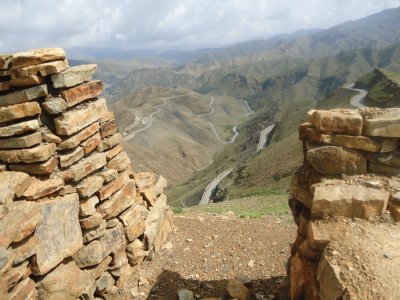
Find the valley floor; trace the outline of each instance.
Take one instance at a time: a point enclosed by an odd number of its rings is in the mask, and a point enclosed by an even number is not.
[[[260,198],[248,199],[248,206],[241,206],[238,201],[229,205],[223,203],[191,208],[174,216],[175,229],[168,243],[164,246],[164,250],[155,256],[153,261],[145,261],[135,273],[130,287],[125,289],[123,293],[127,298],[132,297],[136,299],[177,299],[177,289],[185,288],[195,292],[199,299],[210,297],[224,297],[228,280],[234,278],[239,274],[247,275],[252,281],[254,294],[258,294],[259,299],[268,299],[286,274],[285,267],[290,250],[289,245],[294,240],[296,233],[296,227],[290,220],[289,213],[275,210],[270,214],[255,218],[244,217],[253,202],[259,202]],[[241,216],[237,216],[232,212],[227,210],[231,207]],[[237,209],[240,205],[242,213]]]

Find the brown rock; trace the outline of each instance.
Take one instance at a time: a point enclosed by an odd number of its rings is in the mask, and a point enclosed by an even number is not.
[[[118,171],[117,171],[113,169],[105,169],[98,174],[103,177],[105,182],[107,183],[117,178],[118,176]]]
[[[80,212],[79,216],[82,217],[87,217],[95,214],[96,212],[96,206],[99,202],[99,200],[97,196],[92,196],[92,197],[85,199],[81,200],[80,205]]]
[[[28,277],[23,280],[16,285],[10,292],[8,296],[8,300],[33,299],[37,299],[37,292],[34,281]]]
[[[59,60],[64,60],[66,57],[64,50],[61,48],[43,48],[41,49],[36,49],[27,51],[19,52],[13,54],[12,63],[12,68],[15,69],[21,68],[23,67],[35,65],[47,62]]]
[[[313,185],[314,195],[311,211],[312,215],[316,218],[323,218],[329,216],[338,216],[364,218],[368,218],[383,215],[386,209],[390,194],[388,191],[380,190],[359,185],[349,185],[345,184],[335,185],[325,185],[323,183]]]
[[[400,205],[393,203],[389,203],[387,207],[392,217],[395,222],[400,222]]]
[[[41,221],[34,234],[38,242],[37,250],[31,265],[33,273],[39,275],[45,274],[56,266],[66,258],[74,254],[77,250],[81,248],[83,244],[81,231],[78,218],[79,212],[79,198],[77,194],[70,194],[53,200],[45,201],[40,203],[41,211]],[[54,270],[51,274],[54,274]]]
[[[106,113],[105,111],[101,117],[100,116],[99,123],[102,124],[106,122],[109,121],[114,118],[115,118],[115,117],[114,113],[110,111],[106,111]]]
[[[379,141],[381,145],[379,152],[390,152],[395,151],[398,147],[399,144],[398,139],[394,138],[380,138]]]
[[[83,241],[85,244],[90,242],[103,236],[104,236],[107,226],[107,222],[104,220],[102,220],[98,226],[94,226],[90,228],[87,229],[83,228],[82,231],[83,237]]]
[[[331,146],[323,146],[307,151],[306,157],[308,161],[313,167],[317,172],[326,175],[336,175],[345,174],[349,175],[362,174],[366,173],[366,160],[364,156],[358,152],[354,150],[339,147]]]
[[[86,108],[81,109],[67,112],[54,120],[56,129],[58,135],[71,135],[75,133],[97,121],[99,117],[103,112],[107,110],[105,98],[100,98],[95,101],[88,104]]]
[[[33,163],[45,161],[49,159],[54,153],[56,148],[55,144],[49,143],[51,144],[42,144],[32,148],[27,149],[7,150],[0,150],[0,160],[9,163],[17,163],[21,162],[28,163]]]
[[[78,161],[83,157],[85,153],[83,148],[78,146],[74,149],[72,149],[66,153],[62,155],[61,154],[59,155],[60,159],[60,166],[63,168],[69,166]]]
[[[320,295],[321,299],[341,299],[346,289],[341,283],[340,278],[340,267],[331,263],[327,258],[323,255],[321,260],[318,265],[317,279],[320,285]]]
[[[8,138],[4,139],[0,139],[0,148],[3,149],[25,148],[28,148],[35,145],[40,144],[42,140],[42,136],[40,132],[37,132],[29,134],[23,136],[17,137]]]
[[[113,195],[107,200],[102,202],[97,208],[97,211],[103,215],[103,218],[107,220],[117,216],[129,207],[134,204],[135,196],[135,185],[133,180],[129,180],[122,189],[117,192]]]
[[[99,123],[95,123],[85,128],[74,135],[66,139],[59,145],[58,146],[58,150],[70,149],[76,147],[83,141],[94,135],[99,129]]]
[[[168,185],[167,181],[164,177],[160,175],[153,189],[155,190],[156,196],[157,196],[161,195],[164,191],[164,189],[166,189]]]
[[[51,194],[59,190],[64,186],[64,182],[62,178],[57,178],[42,180],[32,177],[31,182],[27,190],[24,192],[23,197],[24,197],[28,200],[35,200]]]
[[[61,91],[61,95],[63,99],[67,102],[69,107],[76,105],[86,100],[94,98],[100,95],[103,91],[103,83],[99,80],[86,83]]]
[[[320,110],[314,111],[311,117],[311,122],[319,132],[326,132],[324,133],[335,132],[348,134],[355,135],[361,135],[363,127],[363,119],[361,115],[354,110],[344,109],[329,110],[331,111]]]
[[[85,179],[77,186],[77,190],[78,192],[81,197],[89,197],[91,196],[101,188],[103,187],[104,179],[100,176],[92,176]]]
[[[145,229],[145,225],[144,220],[147,215],[147,209],[140,205],[135,205],[130,208],[124,212],[118,217],[126,228],[125,229],[127,240],[131,242],[138,238],[142,234],[143,234]]]
[[[311,248],[312,248],[318,251],[323,251],[323,250],[329,242],[329,238],[328,234],[324,231],[323,227],[316,221],[311,221],[308,223],[307,234],[307,238],[309,241]]]
[[[127,245],[126,250],[128,258],[128,261],[131,266],[134,266],[141,263],[146,255],[147,253],[144,249],[144,245],[140,240],[136,239],[135,241]]]
[[[0,107],[22,103],[34,100],[41,97],[45,96],[48,94],[47,85],[43,84],[19,91],[17,91],[4,95],[0,96]]]
[[[34,175],[45,175],[52,174],[58,164],[58,160],[56,156],[53,156],[48,160],[44,162],[39,163],[27,164],[9,164],[8,166],[10,170],[23,172]]]
[[[64,196],[70,194],[76,193],[76,188],[74,186],[70,185],[64,185],[62,189],[60,189],[59,194],[60,196]]]
[[[27,102],[25,103],[17,104],[9,106],[4,107],[0,107],[0,123],[5,122],[12,121],[23,118],[28,117],[35,116],[41,113],[41,109],[39,104],[36,102]]]
[[[5,204],[10,205],[15,195],[16,196],[19,197],[26,191],[30,184],[30,177],[28,174],[20,172],[14,172],[4,171],[0,173],[0,204]]]
[[[155,240],[154,241],[154,251],[157,252],[161,250],[163,245],[167,240],[169,235],[173,228],[173,224],[172,213],[169,209],[164,211],[164,216],[160,223],[157,236]]]
[[[400,151],[392,151],[394,152],[386,153],[372,154],[368,155],[368,163],[369,171],[377,174],[381,174],[391,176],[400,176]]]
[[[74,165],[71,166],[72,178],[74,181],[78,181],[88,175],[106,165],[107,161],[106,160],[106,155],[103,153],[95,153],[90,156],[86,158],[85,158],[78,163]]]
[[[42,139],[47,142],[52,143],[59,144],[63,141],[59,137],[49,132],[46,132],[42,131]]]
[[[100,226],[103,222],[104,221],[101,214],[96,212],[96,213],[83,219],[80,219],[80,226],[85,229],[92,229],[92,228]]]
[[[97,293],[101,294],[100,295],[104,294],[108,294],[114,292],[115,290],[115,286],[114,288],[115,281],[111,274],[107,272],[104,272],[96,282],[97,289]]]
[[[307,207],[309,208],[311,207],[312,199],[312,195],[310,191],[308,186],[309,186],[307,182],[303,182],[302,178],[297,175],[292,176],[291,187],[291,192],[295,199],[299,201]]]
[[[90,285],[92,281],[92,278],[90,272],[81,270],[77,267],[74,261],[71,261],[62,263],[56,268],[45,276],[39,279],[37,286],[39,299],[52,299],[75,300],[79,297],[86,287]]]
[[[80,268],[97,265],[107,257],[112,252],[124,241],[123,231],[122,224],[111,229],[106,230],[103,236],[99,239],[95,240],[91,242],[83,248],[77,251],[73,256],[75,262]]]
[[[123,146],[120,144],[118,144],[118,145],[108,151],[104,152],[106,153],[107,160],[111,160],[113,158],[122,151],[123,151]]]
[[[11,74],[12,78],[26,77],[34,75],[39,75],[39,74],[43,77],[53,74],[59,73],[60,72],[64,70],[69,67],[67,60],[60,60],[58,61],[48,62],[37,65],[31,66],[26,67],[18,69],[13,69]]]
[[[120,176],[100,189],[99,194],[99,198],[100,200],[104,200],[106,199],[116,192],[122,188],[124,184],[128,181],[129,177],[127,173],[123,172]],[[113,170],[115,169],[111,169],[109,170]]]
[[[10,89],[11,87],[11,85],[9,81],[5,81],[7,82],[0,82],[0,92],[6,91]]]
[[[2,278],[9,289],[14,287],[17,283],[23,280],[28,277],[31,273],[31,272],[28,265],[28,261],[26,261],[16,266],[15,266],[7,271],[6,273],[2,274],[3,278]]]
[[[101,137],[104,138],[105,138],[114,134],[117,133],[118,129],[116,124],[115,119],[112,119],[108,121],[102,124],[101,123],[100,129]]]
[[[82,146],[84,149],[85,154],[88,154],[94,151],[102,142],[100,134],[98,132],[92,136],[82,143]]]
[[[393,137],[400,138],[400,108],[389,108],[387,109],[382,109],[375,112],[370,113],[366,113],[364,117],[364,135],[383,137]]]
[[[94,64],[89,64],[87,65],[80,65],[75,67],[69,68],[62,72],[51,76],[51,79],[55,88],[66,88],[70,87],[75,86],[84,82],[90,81],[98,65]]]
[[[66,110],[68,107],[68,103],[63,99],[59,97],[48,97],[44,103],[43,101],[43,106],[47,113],[52,114],[52,115],[59,114]]]
[[[146,200],[148,207],[155,206],[156,194],[153,188],[146,188],[140,192],[143,198]]]
[[[153,173],[145,172],[141,172],[134,175],[135,182],[138,189],[141,190],[154,186],[156,181],[155,176]]]
[[[12,56],[11,54],[1,54],[0,57],[0,70],[10,69],[11,68]]]
[[[105,151],[109,150],[117,145],[122,142],[123,138],[121,134],[119,132],[109,137],[103,141],[101,145],[99,145],[99,151]]]
[[[250,296],[250,290],[239,281],[240,280],[234,279],[232,279],[228,281],[227,287],[227,291],[230,296],[239,300],[247,300]]]
[[[12,243],[21,241],[22,240],[33,232],[40,222],[41,220],[40,212],[38,206],[34,203],[23,201],[13,202],[13,205],[9,207],[10,212],[2,219],[0,221],[0,232],[2,233],[0,236],[0,246],[7,247]]]
[[[22,134],[26,132],[33,131],[39,128],[39,125],[38,120],[28,120],[30,121],[25,121],[7,126],[3,127],[0,127],[0,137],[7,137],[19,134]]]
[[[145,221],[145,230],[144,234],[145,240],[145,245],[147,250],[150,250],[153,245],[156,252],[160,250],[168,235],[168,234],[172,229],[172,216],[171,212],[166,210],[162,207],[151,207],[149,212]]]
[[[13,262],[13,258],[12,253],[5,248],[4,247],[0,247],[0,275],[2,275],[6,272],[11,268]]]
[[[38,241],[37,241],[36,237],[32,234],[21,241],[20,242],[12,243],[10,248],[13,255],[13,265],[16,265],[22,262],[23,262],[36,253],[36,249]]]
[[[36,75],[29,75],[31,76],[16,78],[12,78],[10,82],[10,85],[14,87],[27,87],[39,85],[44,83],[45,81],[43,77]]]
[[[110,169],[114,169],[118,171],[119,172],[121,172],[125,170],[129,167],[131,163],[125,151],[124,151],[122,152],[121,152],[107,163],[107,167]]]

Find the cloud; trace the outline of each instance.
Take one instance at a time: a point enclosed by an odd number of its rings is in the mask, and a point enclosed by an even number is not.
[[[363,17],[381,10],[398,6],[398,0],[337,0],[327,1],[313,0],[293,1],[271,0],[149,0],[57,0],[1,0],[0,9],[3,13],[0,19],[0,52],[6,52],[36,47],[59,46],[67,48],[76,46],[89,47],[111,47],[163,49],[193,49],[203,47],[215,47],[257,38],[265,38],[278,33],[287,33],[301,29],[326,28],[348,20]]]

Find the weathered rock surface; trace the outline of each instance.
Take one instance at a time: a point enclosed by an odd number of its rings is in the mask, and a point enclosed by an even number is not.
[[[96,80],[73,87],[65,90],[61,91],[61,96],[67,103],[69,107],[76,105],[86,100],[94,98],[100,95],[103,91],[103,86],[101,81]]]
[[[106,199],[116,192],[122,188],[125,183],[129,178],[128,174],[124,171],[119,177],[105,185],[100,189],[99,194],[99,198],[100,200],[104,200]],[[109,170],[113,170],[115,169],[111,169]]]
[[[364,121],[364,134],[371,136],[390,137],[395,137],[400,138],[400,108],[393,108],[391,109],[381,110],[381,111],[367,115]]]
[[[62,143],[58,145],[58,150],[70,149],[73,148],[77,147],[80,143],[96,133],[99,129],[99,125],[97,122],[87,127],[75,134],[69,137],[62,142]]]
[[[14,92],[4,95],[0,96],[0,107],[5,106],[17,104],[27,102],[47,95],[48,93],[47,85],[38,85],[40,86],[36,86],[19,91]]]
[[[65,60],[60,60],[58,61],[48,62],[37,65],[25,67],[20,69],[16,69],[12,70],[12,78],[26,77],[39,74],[43,77],[53,74],[59,73],[60,72],[64,70],[69,66],[67,61]]]
[[[104,140],[103,141],[99,148],[100,151],[104,151],[109,150],[117,145],[122,142],[123,138],[122,134],[118,133],[117,133],[113,135]]]
[[[80,160],[85,154],[84,149],[81,147],[76,147],[75,149],[65,154],[61,155],[60,156],[60,166],[63,168],[67,167]]]
[[[143,260],[146,255],[146,251],[144,249],[144,245],[140,240],[136,239],[135,241],[127,245],[126,250],[128,258],[129,263],[132,267],[138,264]]]
[[[26,51],[14,53],[12,59],[12,69],[16,69],[28,66],[35,65],[47,62],[59,60],[63,60],[66,58],[64,50],[61,48],[40,48],[42,49],[37,49]]]
[[[21,163],[19,162],[32,163],[46,161],[53,155],[56,148],[55,144],[50,143],[48,144],[42,144],[32,148],[27,149],[7,150],[0,150],[0,160],[9,163]]]
[[[68,108],[68,104],[63,98],[57,97],[49,97],[43,104],[44,109],[50,114],[59,114],[66,110]]]
[[[353,110],[341,109],[329,110],[331,111],[320,110],[314,111],[311,117],[311,121],[317,130],[321,132],[336,132],[354,135],[359,135],[362,133],[363,125],[363,119],[361,115]]]
[[[7,126],[3,127],[0,127],[0,137],[7,137],[19,134],[22,134],[26,132],[33,131],[39,128],[39,125],[38,120],[28,120],[30,121],[25,121]]]
[[[34,133],[28,134],[23,136],[7,138],[5,139],[0,139],[0,149],[4,149],[23,148],[28,148],[35,145],[40,144],[42,141],[42,136],[40,132],[36,132]]]
[[[35,116],[41,113],[41,110],[40,105],[36,102],[25,102],[27,103],[23,103],[4,107],[0,107],[0,123],[5,122],[12,121],[23,118],[28,117]]]
[[[98,65],[94,64],[90,64],[88,65],[82,65],[70,68],[58,74],[52,75],[51,79],[55,88],[66,88],[74,86],[91,80],[94,73]]]
[[[78,181],[88,175],[106,165],[107,161],[106,160],[106,155],[103,153],[95,153],[90,156],[84,159],[78,163],[74,165],[72,165],[70,169],[72,173],[72,178],[74,181]]]
[[[56,178],[44,180],[36,179],[37,178],[32,178],[29,186],[27,190],[23,193],[23,197],[24,197],[28,200],[33,200],[38,199],[51,194],[61,189],[64,185],[64,181],[60,178]]]
[[[381,174],[391,176],[400,176],[400,151],[395,151],[388,153],[376,154],[368,156],[369,167],[369,171],[373,172],[377,174]]]
[[[27,87],[39,85],[43,84],[45,81],[43,77],[41,76],[35,75],[31,75],[26,77],[12,78],[10,81],[10,85],[14,87]]]
[[[58,162],[57,156],[53,156],[48,160],[41,163],[17,164],[10,164],[8,165],[10,170],[15,171],[25,172],[26,173],[36,175],[45,175],[52,174],[55,169],[56,169]]]
[[[83,180],[77,187],[77,191],[81,197],[89,197],[96,193],[99,189],[103,187],[104,179],[100,176],[92,176]]]

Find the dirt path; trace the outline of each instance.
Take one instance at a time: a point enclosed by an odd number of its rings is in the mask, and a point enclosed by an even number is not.
[[[296,227],[273,216],[268,216],[257,219],[238,218],[229,213],[224,215],[216,216],[205,214],[184,213],[186,214],[174,216],[175,231],[162,252],[156,255],[153,261],[146,261],[137,270],[132,279],[133,286],[125,290],[126,295],[132,292],[137,295],[135,299],[176,299],[178,288],[184,288],[194,291],[201,299],[207,297],[223,297],[228,279],[234,278],[239,274],[244,274],[253,280],[253,292],[265,295],[266,300],[285,274],[285,264],[289,255],[289,244],[295,239]],[[140,277],[145,284],[138,287],[137,283]]]

